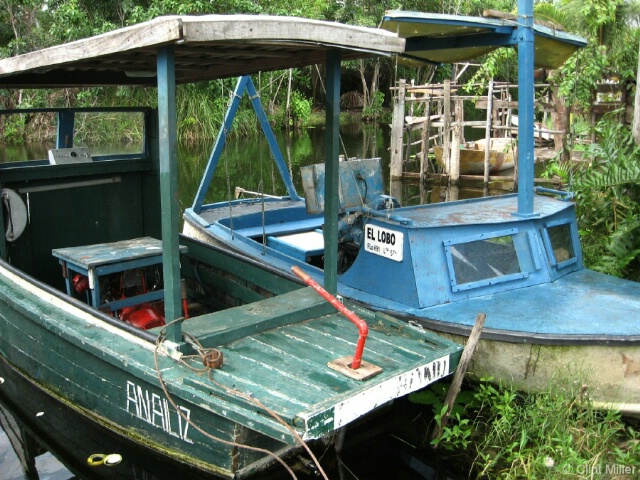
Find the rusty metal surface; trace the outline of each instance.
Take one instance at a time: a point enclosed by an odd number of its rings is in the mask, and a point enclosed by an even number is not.
[[[353,361],[353,356],[348,355],[328,362],[326,366],[350,378],[357,380],[365,380],[382,372],[382,368],[378,366],[362,360],[360,367],[357,369],[350,368]]]

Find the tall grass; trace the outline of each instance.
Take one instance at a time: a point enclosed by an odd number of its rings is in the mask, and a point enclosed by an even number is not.
[[[508,386],[492,384],[490,379],[483,379],[473,392],[472,400],[467,399],[463,409],[466,413],[454,415],[444,429],[443,436],[433,443],[449,450],[465,452],[470,478],[509,479],[572,479],[595,478],[625,479],[640,478],[640,433],[632,423],[623,420],[620,413],[614,410],[597,410],[590,402],[585,388],[578,382],[566,382],[550,387],[543,393],[523,394]]]
[[[222,89],[217,85],[190,85],[178,86],[176,94],[176,106],[178,121],[178,142],[185,144],[210,142],[216,138],[223,122],[230,100],[231,88]],[[39,91],[34,94],[30,92],[21,97],[18,108],[57,106],[92,107],[157,107],[157,94],[154,88],[101,87],[88,89],[66,89],[64,98],[56,91]],[[40,122],[32,121],[33,115],[23,115],[13,116],[0,122],[0,128],[4,143],[12,144],[40,142],[46,140],[52,141],[55,135],[55,118],[50,114],[48,121]],[[79,125],[82,137],[95,144],[101,138],[129,143],[141,141],[144,132],[121,115],[104,116],[102,121],[93,120],[90,126],[95,129],[89,132],[83,125]],[[255,114],[246,96],[234,121],[230,134],[242,136],[257,133],[260,127]]]
[[[596,410],[591,404],[582,387],[577,384],[569,384],[569,388],[551,387],[546,392],[535,394],[521,394],[508,387],[495,387],[489,383],[482,383],[475,397],[482,403],[473,422],[475,454],[474,469],[480,477],[511,479],[522,478],[589,478],[591,473],[614,471],[614,466],[626,467],[640,475],[640,433],[622,420],[620,413],[614,410]]]
[[[231,100],[230,96],[213,95],[211,91],[191,85],[185,85],[178,90],[177,101],[178,125],[178,141],[184,144],[194,144],[202,142],[209,142],[215,139],[224,121],[224,117]],[[242,99],[241,107],[238,111],[229,134],[243,136],[258,132],[260,126],[254,111],[246,97]]]

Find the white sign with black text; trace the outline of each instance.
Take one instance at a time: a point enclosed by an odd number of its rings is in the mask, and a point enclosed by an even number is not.
[[[404,233],[388,229],[374,225],[365,225],[365,234],[364,245],[365,251],[399,262],[403,261],[403,247]]]

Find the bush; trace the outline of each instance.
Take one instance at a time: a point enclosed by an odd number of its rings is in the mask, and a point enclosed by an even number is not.
[[[302,127],[306,126],[311,116],[312,106],[312,101],[304,96],[303,94],[294,89],[291,93],[290,105],[293,122],[295,127]]]
[[[369,105],[366,105],[363,109],[362,115],[364,120],[369,120],[369,121],[378,119],[384,112],[383,104],[384,102],[384,95],[381,91],[377,91],[371,101]]]
[[[524,394],[509,386],[492,384],[492,378],[485,378],[475,387],[470,401],[467,389],[460,393],[466,395],[466,406],[457,406],[440,438],[431,443],[449,451],[463,451],[467,456],[469,478],[499,478],[503,479],[542,478],[555,479],[602,478],[607,469],[614,472],[629,471],[637,475],[640,470],[640,432],[623,421],[619,412],[612,410],[596,410],[589,401],[585,388],[578,382],[562,382],[563,388],[551,386],[544,393]],[[436,424],[443,413],[442,403],[427,401],[427,396],[413,396],[415,402],[433,404]],[[633,478],[622,476],[610,476],[609,478]]]
[[[590,268],[609,274],[638,281],[640,276],[640,148],[635,143],[629,129],[612,118],[604,120],[597,125],[599,143],[593,144],[587,153],[591,160],[591,167],[577,171],[569,186],[576,194],[578,222],[580,229],[585,261]]]

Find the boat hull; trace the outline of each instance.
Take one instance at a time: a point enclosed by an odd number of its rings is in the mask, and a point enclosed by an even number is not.
[[[59,458],[68,470],[82,479],[129,480],[136,478],[187,478],[197,480],[212,480],[221,478],[216,475],[210,475],[174,458],[159,453],[139,442],[133,440],[127,435],[119,434],[82,410],[77,409],[47,390],[0,357],[0,377],[4,380],[0,392],[0,398],[19,418],[21,427],[36,438],[39,444]],[[108,468],[102,465],[90,467],[87,461],[91,456],[98,454],[118,454],[122,456],[122,462]]]
[[[189,318],[184,330],[204,348],[215,348],[224,353],[224,367],[207,375],[199,358],[183,362],[179,353],[153,340],[160,330],[146,332],[123,328],[124,324],[0,263],[0,356],[21,381],[58,404],[70,408],[81,422],[108,429],[113,437],[186,470],[224,478],[265,477],[266,472],[282,470],[280,462],[302,449],[302,441],[321,446],[340,427],[367,420],[369,412],[392,405],[393,400],[451,374],[460,357],[462,347],[423,331],[402,332],[401,323],[381,313],[357,311],[370,325],[363,361],[378,369],[372,378],[356,379],[331,369],[330,364],[353,353],[358,334],[345,327],[346,320],[310,288],[300,289],[299,284],[276,278],[271,279],[272,292],[257,287],[259,277],[273,274],[241,259],[185,239],[191,256],[183,259],[183,268],[191,269],[204,291],[223,284],[212,279],[214,275],[243,286],[240,295],[254,302]],[[0,387],[14,403],[24,395],[28,395],[16,384],[5,382]],[[286,426],[271,416],[289,419],[292,425]],[[259,301],[257,290],[261,290],[266,297]],[[230,298],[233,292],[229,289],[221,296]],[[55,422],[63,422],[63,415],[56,415]],[[24,414],[34,416],[31,408]]]
[[[468,375],[475,380],[490,378],[494,382],[512,386],[520,390],[531,393],[555,392],[562,391],[573,394],[583,400],[589,400],[597,408],[620,410],[627,415],[640,417],[640,345],[592,345],[578,344],[557,345],[534,342],[513,342],[485,339],[480,339],[468,369]],[[460,343],[466,342],[467,336],[455,335],[438,331],[438,334]]]
[[[513,140],[509,139],[491,138],[491,148],[489,156],[489,173],[495,173],[514,168],[515,163],[514,158]],[[484,173],[485,151],[486,141],[482,140],[473,143],[473,147],[465,146],[461,146],[460,151],[460,174],[480,174]],[[433,148],[435,158],[437,163],[446,170],[443,160],[443,147],[435,145]]]
[[[586,385],[588,394],[597,405],[621,409],[628,414],[639,411],[640,385],[640,326],[637,321],[640,310],[640,286],[636,283],[597,273],[584,268],[579,250],[575,247],[573,258],[568,257],[566,248],[552,247],[550,229],[562,228],[568,244],[579,245],[574,209],[571,203],[536,197],[538,216],[522,219],[513,216],[515,195],[398,209],[394,213],[411,221],[405,225],[383,219],[369,218],[367,225],[375,228],[373,232],[394,234],[398,242],[395,247],[401,256],[381,256],[373,239],[370,253],[364,246],[349,269],[338,277],[338,294],[409,322],[418,323],[437,334],[445,335],[462,344],[469,335],[476,314],[483,311],[487,316],[481,347],[474,357],[473,371],[478,378],[489,376],[503,383],[511,383],[527,391],[544,391],[561,376]],[[234,238],[215,223],[205,228],[185,215],[184,232],[211,244],[219,244],[273,266],[284,276],[288,275],[284,260],[295,261],[269,246],[239,235]],[[458,263],[458,257],[474,255],[473,246],[484,243],[494,230],[500,241],[493,245],[502,248],[507,244],[503,242],[513,236],[513,247],[509,256],[495,251],[493,264],[477,263],[478,271],[462,269],[468,261]],[[494,277],[492,267],[509,268],[511,261],[502,265],[502,258],[519,259],[521,270]],[[321,281],[322,270],[298,260],[299,265]],[[481,269],[488,278],[475,277]],[[468,281],[456,277],[463,274],[469,276]],[[236,221],[240,218],[240,210],[234,212]],[[270,225],[263,227],[268,236]]]
[[[79,423],[107,429],[111,438],[115,438],[151,457],[157,457],[181,470],[197,472],[204,477],[242,478],[254,475],[273,464],[273,459],[251,451],[238,452],[236,443],[259,444],[283,457],[298,449],[248,429],[224,416],[211,411],[206,399],[209,395],[192,388],[180,388],[171,377],[174,362],[161,353],[155,354],[155,344],[107,325],[100,317],[46,289],[40,288],[0,265],[0,345],[0,356],[14,373],[8,377],[20,379],[15,383],[4,382],[0,388],[13,403],[19,403],[29,390],[37,389],[56,406],[50,413],[32,406],[25,412],[28,416],[41,415],[45,424],[51,416],[51,432],[59,432],[57,426],[64,423],[65,415],[56,409],[72,410]],[[153,367],[157,357],[159,367],[167,377],[165,381],[172,400],[187,417],[188,422],[172,407],[160,386],[158,374]],[[200,433],[194,425],[227,442],[222,443]],[[122,478],[131,478],[125,468]]]

